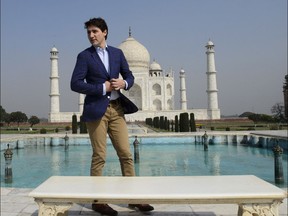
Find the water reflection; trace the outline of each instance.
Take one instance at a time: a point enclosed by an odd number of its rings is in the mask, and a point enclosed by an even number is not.
[[[181,176],[185,175],[189,176],[204,175],[245,175],[250,174],[255,175],[274,184],[274,159],[272,150],[239,145],[225,144],[209,145],[209,151],[204,151],[202,144],[184,144],[179,143],[175,144],[147,144],[143,145],[139,144],[139,156],[142,160],[135,163],[135,171],[137,176]],[[64,146],[51,147],[47,146],[31,146],[24,149],[16,149],[13,156],[13,184],[3,184],[3,186],[16,187],[35,187],[44,181],[52,175],[75,175],[90,176],[90,166],[92,153],[91,146],[76,146],[70,145],[66,152]],[[108,144],[107,151],[107,161],[103,171],[103,175],[110,176],[121,176],[121,171],[118,158],[112,146]],[[287,153],[282,155],[283,163],[284,176],[287,176]],[[4,180],[4,166],[1,162],[1,184]],[[285,179],[284,186],[287,186],[287,179]],[[130,150],[134,152],[133,145]]]
[[[204,153],[204,163],[206,166],[207,168],[209,165],[209,155],[207,154],[209,154],[206,150]]]
[[[220,155],[218,154],[214,154],[213,158],[212,159],[211,169],[210,171],[212,175],[220,175],[221,173],[220,164],[221,160],[220,159]]]
[[[68,152],[66,148],[65,151],[66,149],[64,157],[64,162],[65,166],[68,166],[69,164],[69,150]]]
[[[209,152],[204,150],[203,153],[203,158],[204,164],[206,168],[208,173],[211,175],[220,175],[221,173],[221,165],[220,167],[221,161],[221,155],[219,153],[215,152],[213,152],[209,151]]]
[[[135,174],[136,176],[140,176],[140,166],[139,162],[134,161],[136,162],[134,164]]]

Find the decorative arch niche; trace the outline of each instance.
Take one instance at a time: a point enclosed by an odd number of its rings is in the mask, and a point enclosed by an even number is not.
[[[167,102],[167,108],[168,110],[172,110],[173,108],[172,104],[172,100],[170,98]]]
[[[161,86],[158,84],[154,84],[152,87],[152,95],[161,95]]]
[[[155,99],[153,102],[153,110],[159,111],[162,110],[162,104],[160,100],[159,99]]]
[[[171,96],[172,94],[172,88],[171,84],[167,84],[166,89],[167,95]]]

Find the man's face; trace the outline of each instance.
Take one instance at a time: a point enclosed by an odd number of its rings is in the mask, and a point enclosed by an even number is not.
[[[93,26],[89,26],[87,29],[87,35],[90,42],[93,46],[98,46],[102,48],[104,48],[106,44],[105,36],[107,35],[107,30],[106,30],[102,32],[100,28]]]

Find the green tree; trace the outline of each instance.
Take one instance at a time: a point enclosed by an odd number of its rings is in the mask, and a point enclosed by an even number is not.
[[[4,120],[6,124],[7,122],[8,126],[10,126],[11,120],[11,115],[7,113],[6,114]]]
[[[253,121],[255,122],[253,123],[258,123],[260,120],[260,115],[258,114],[254,114],[256,113],[249,115],[249,117],[248,118]]]
[[[152,126],[153,126],[153,119],[151,118],[146,118],[145,122],[146,122],[147,125]]]
[[[160,127],[160,123],[158,122],[160,122],[159,117],[154,117],[153,120],[153,127],[155,128],[159,128]]]
[[[80,134],[87,134],[88,133],[86,124],[83,120],[83,118],[84,117],[80,116]]]
[[[19,111],[15,111],[17,112],[13,112],[10,114],[10,118],[11,122],[17,122],[18,127],[20,126],[18,125],[22,122],[27,122],[28,119],[26,114]]]
[[[187,113],[180,113],[180,125],[179,123],[180,127],[180,132],[189,132],[189,114]]]
[[[253,121],[255,122],[253,123],[264,122],[274,122],[274,120],[271,116],[264,114],[253,114],[248,117],[248,118]]]
[[[4,122],[7,115],[7,114],[4,108],[0,105],[0,122]]]
[[[196,132],[196,126],[194,113],[190,113],[190,124],[191,132]]]
[[[247,112],[249,111],[245,112],[238,116],[241,117],[245,117],[250,118],[248,117],[252,115],[256,113],[251,112]]]
[[[171,124],[170,122],[171,126],[171,131],[174,132],[174,120],[171,120]]]
[[[164,128],[165,130],[169,130],[168,121],[167,117],[164,117]]]
[[[40,119],[36,116],[31,116],[28,120],[29,123],[31,128],[34,127],[32,126],[40,123]]]
[[[159,125],[160,129],[164,129],[164,116],[160,116],[160,120]]]
[[[179,122],[178,115],[176,115],[175,118],[175,132],[179,132]]]
[[[274,117],[276,121],[283,122],[285,121],[284,114],[284,104],[282,103],[276,103],[276,104],[272,106],[271,111],[272,114],[274,114]]]
[[[266,122],[275,122],[275,118],[272,117],[272,116],[265,114],[261,114],[260,119],[261,117],[261,121]]]
[[[78,126],[77,118],[76,114],[73,114],[72,117],[72,134],[77,134]]]

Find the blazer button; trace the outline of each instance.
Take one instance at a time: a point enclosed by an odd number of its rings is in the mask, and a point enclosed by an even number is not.
[[[107,96],[108,99],[110,99],[110,96]]]

